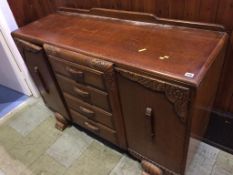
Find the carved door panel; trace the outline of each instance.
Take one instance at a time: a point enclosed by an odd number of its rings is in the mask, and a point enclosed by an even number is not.
[[[125,125],[129,151],[140,158],[147,158],[178,173],[182,172],[182,163],[184,156],[185,149],[186,123],[186,119],[188,107],[189,89],[173,85],[162,81],[147,77],[120,69],[118,69],[118,80],[123,114],[125,121]]]
[[[42,47],[30,43],[19,39],[15,39],[17,45],[22,55],[32,77],[44,101],[48,107],[64,116],[64,117],[68,118],[68,114],[65,108],[56,84],[55,80],[48,64],[46,56],[44,51]]]

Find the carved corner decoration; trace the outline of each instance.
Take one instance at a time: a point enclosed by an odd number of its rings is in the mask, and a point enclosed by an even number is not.
[[[121,69],[120,70],[119,68],[115,70],[118,72],[124,77],[128,79],[138,83],[144,86],[149,89],[153,90],[154,91],[163,92],[168,100],[175,105],[174,106],[174,107],[177,114],[182,123],[186,123],[186,117],[188,112],[189,98],[190,94],[189,89],[184,87],[173,84],[167,82],[152,78],[136,73]]]
[[[109,91],[113,90],[115,87],[114,74],[113,63],[103,60],[95,58],[91,60],[89,65],[90,67],[100,71],[104,73],[105,84]]]
[[[103,60],[95,58],[94,58],[90,60],[90,65],[89,65],[90,67],[98,70],[102,72],[106,72],[110,69],[113,69],[113,63]]]

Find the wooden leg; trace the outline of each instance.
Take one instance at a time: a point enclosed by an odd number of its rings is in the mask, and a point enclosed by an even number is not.
[[[65,130],[63,129],[66,129],[69,124],[65,118],[60,114],[59,113],[55,113],[56,122],[55,126],[58,130],[63,131]]]
[[[143,175],[149,175],[149,174],[143,171],[142,174]]]
[[[156,166],[151,163],[148,162],[143,160],[141,163],[143,169],[146,170],[141,174],[144,175],[162,175],[162,171]]]

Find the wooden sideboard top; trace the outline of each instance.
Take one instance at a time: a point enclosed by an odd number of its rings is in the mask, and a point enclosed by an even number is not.
[[[21,28],[13,33],[13,36],[31,41],[37,44],[49,43],[60,47],[79,52],[96,56],[100,58],[114,62],[118,65],[122,65],[143,71],[156,76],[163,76],[183,82],[196,87],[200,84],[206,72],[224,46],[227,40],[227,34],[223,32],[214,31],[190,28],[168,25],[157,24],[96,16],[95,15],[81,14],[55,13],[48,16]]]

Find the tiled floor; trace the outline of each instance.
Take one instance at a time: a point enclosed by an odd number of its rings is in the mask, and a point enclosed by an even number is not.
[[[55,120],[54,120],[52,112],[47,109],[41,100],[33,100],[28,105],[13,115],[11,119],[7,120],[3,123],[0,122],[0,175],[141,175],[141,168],[139,163],[120,153],[108,147],[73,127],[67,129],[63,132],[58,131],[54,127]],[[233,175],[233,156],[203,143],[202,142],[189,170],[188,175]]]

